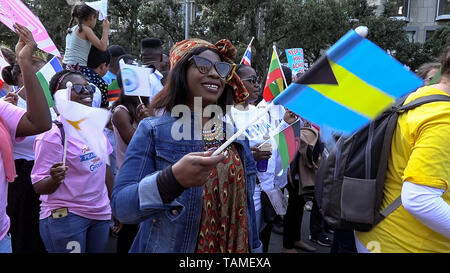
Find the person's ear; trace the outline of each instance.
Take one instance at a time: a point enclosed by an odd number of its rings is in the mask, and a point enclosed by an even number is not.
[[[108,64],[104,63],[102,63],[101,66],[101,71],[106,74],[106,73],[108,70]]]

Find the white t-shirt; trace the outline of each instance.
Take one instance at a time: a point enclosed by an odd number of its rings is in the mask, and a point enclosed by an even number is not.
[[[265,135],[271,135],[272,131],[277,129],[271,125],[270,116],[267,114],[259,120],[249,127],[248,127],[244,133],[249,140],[250,148],[257,144],[265,141],[264,138]],[[272,146],[272,157],[268,160],[267,172],[257,172],[257,174],[261,187],[266,191],[273,189],[274,185],[275,173],[277,163],[276,162],[277,159],[276,154],[278,154],[275,142],[272,137],[269,141]],[[232,120],[227,114],[226,121],[234,125],[238,130],[246,125],[256,116],[261,113],[262,110],[252,105],[248,105],[248,110],[241,110],[235,107],[231,108]],[[253,198],[256,212],[261,209],[260,195],[261,193],[259,186],[256,185]],[[278,158],[281,163],[281,158]]]
[[[154,96],[162,90],[163,86],[161,82],[161,80],[163,77],[163,75],[157,70],[156,70],[152,73],[151,73],[149,78],[150,84],[150,93],[149,102],[150,100],[150,103]]]

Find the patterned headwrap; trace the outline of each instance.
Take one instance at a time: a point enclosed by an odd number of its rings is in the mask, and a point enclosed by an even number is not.
[[[169,58],[170,60],[171,70],[177,63],[181,59],[194,49],[201,47],[205,47],[217,50],[220,56],[224,61],[229,63],[233,65],[230,77],[227,80],[227,84],[233,88],[234,94],[234,101],[237,103],[243,103],[249,94],[243,83],[235,71],[236,65],[234,64],[234,60],[236,56],[236,49],[234,45],[227,39],[223,39],[219,41],[214,45],[206,41],[195,38],[191,38],[193,39],[184,40],[175,44],[171,49]]]

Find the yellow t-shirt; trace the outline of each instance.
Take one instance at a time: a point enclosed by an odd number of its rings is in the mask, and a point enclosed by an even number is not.
[[[398,123],[393,138],[390,158],[388,164],[382,207],[383,209],[400,195],[403,181],[407,181],[417,184],[446,190],[442,197],[449,205],[450,199],[449,183],[450,179],[450,102],[433,102],[413,109],[399,116]],[[422,253],[427,252],[450,253],[450,239],[432,230],[423,224],[401,206],[391,214],[369,232],[356,232],[359,241],[370,250],[374,252],[391,253],[417,252]],[[409,95],[405,104],[420,97],[436,94],[449,95],[444,92],[430,86],[426,86]]]

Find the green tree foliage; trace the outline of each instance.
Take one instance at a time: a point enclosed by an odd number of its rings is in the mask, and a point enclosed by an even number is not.
[[[446,46],[450,46],[450,23],[447,23],[447,24],[435,31],[435,32],[431,38],[427,40],[424,47],[429,53],[433,58],[439,58],[442,52],[445,48]]]
[[[425,45],[410,43],[406,37],[405,22],[389,18],[395,8],[392,1],[388,1],[386,8],[381,16],[375,16],[373,7],[367,4],[367,0],[243,0],[196,0],[194,14],[190,28],[190,37],[198,37],[214,43],[223,38],[229,39],[238,49],[235,62],[239,62],[251,38],[255,37],[252,46],[252,64],[262,74],[266,73],[272,52],[272,46],[276,45],[281,62],[287,62],[283,50],[287,48],[300,47],[304,49],[305,59],[309,64],[313,63],[333,44],[349,30],[361,25],[369,26],[368,38],[402,62],[414,69],[439,53],[450,38],[450,26],[439,29]],[[111,24],[110,43],[122,45],[130,53],[138,57],[141,40],[146,37],[159,37],[163,42],[164,52],[168,53],[173,44],[184,39],[185,29],[184,1],[178,0],[110,0],[108,13]],[[65,47],[65,38],[70,16],[73,0],[23,0],[41,20],[58,48],[63,51]],[[1,24],[0,29],[0,42],[13,48],[17,38],[15,34]],[[96,26],[97,35],[101,36],[101,21]]]

